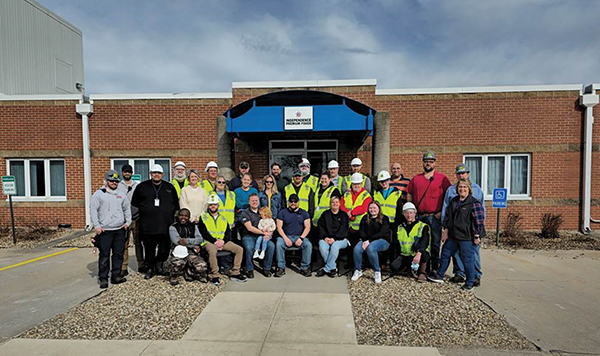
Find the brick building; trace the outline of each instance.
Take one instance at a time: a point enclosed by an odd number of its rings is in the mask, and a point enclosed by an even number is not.
[[[316,172],[330,159],[338,159],[343,176],[350,172],[350,160],[357,155],[364,162],[363,171],[373,174],[395,162],[401,162],[406,176],[411,177],[421,171],[421,156],[425,150],[434,150],[437,155],[437,169],[454,180],[453,168],[463,161],[471,167],[472,179],[480,184],[491,200],[491,188],[504,186],[509,189],[509,210],[519,210],[525,218],[525,228],[538,229],[540,217],[547,212],[563,213],[565,230],[586,229],[590,224],[589,217],[600,216],[600,182],[593,173],[600,170],[598,149],[600,142],[598,128],[594,126],[589,146],[585,139],[598,108],[586,109],[596,103],[599,86],[563,85],[395,90],[377,88],[375,80],[233,83],[231,92],[202,94],[157,94],[91,95],[92,114],[89,118],[91,192],[101,186],[105,171],[130,163],[137,174],[147,177],[148,168],[155,163],[168,167],[180,159],[190,167],[203,169],[208,161],[215,160],[223,167],[235,168],[241,160],[249,161],[258,180],[267,173],[271,161],[286,162],[291,166],[302,157],[309,157]],[[70,223],[79,228],[85,226],[84,118],[78,114],[79,95],[51,96],[0,96],[1,148],[0,173],[17,176],[19,195],[13,198],[17,224],[39,223],[52,225]],[[294,127],[285,117],[286,108],[299,116],[299,109],[311,108],[310,119]],[[0,196],[0,224],[10,224],[7,196]],[[487,224],[494,229],[495,216],[489,215]],[[590,191],[586,190],[584,181],[591,178]],[[592,207],[586,212],[585,201]]]

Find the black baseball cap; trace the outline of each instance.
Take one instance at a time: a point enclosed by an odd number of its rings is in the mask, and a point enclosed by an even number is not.
[[[243,162],[240,162],[239,167],[241,168],[245,168],[243,169],[249,168],[249,163],[245,161],[241,161]]]
[[[299,200],[299,198],[297,194],[291,194],[288,199],[289,202],[298,202]]]
[[[122,172],[124,172],[133,173],[133,167],[131,165],[127,164],[122,167]]]

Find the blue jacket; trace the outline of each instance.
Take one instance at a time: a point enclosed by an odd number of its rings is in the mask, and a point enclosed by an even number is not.
[[[282,195],[278,193],[277,194],[273,194],[271,197],[271,211],[274,219],[276,218],[279,212],[282,208],[282,201],[281,203]],[[264,191],[260,191],[262,192],[259,192],[259,197],[260,207],[267,206],[268,206],[268,196]]]

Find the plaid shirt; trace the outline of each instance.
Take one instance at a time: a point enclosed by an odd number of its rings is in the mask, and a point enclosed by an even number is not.
[[[471,213],[471,218],[473,231],[475,235],[480,235],[483,229],[485,218],[485,212],[482,205],[479,201],[473,202]],[[453,202],[453,210],[457,211],[463,202],[461,202],[459,198]],[[448,223],[448,215],[443,222],[443,227],[447,229]]]

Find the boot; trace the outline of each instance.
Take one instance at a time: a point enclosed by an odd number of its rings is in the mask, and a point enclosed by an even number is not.
[[[419,283],[423,283],[427,281],[426,274],[427,263],[420,263],[419,268],[417,274],[418,272],[417,280]]]
[[[152,278],[153,278],[154,274],[154,268],[150,267],[147,270],[146,275],[145,273],[144,279],[148,280]]]
[[[165,275],[163,268],[163,262],[161,261],[155,263],[155,270],[157,275]]]
[[[170,274],[170,284],[173,286],[175,286],[179,284],[178,277],[178,273],[172,271]]]

